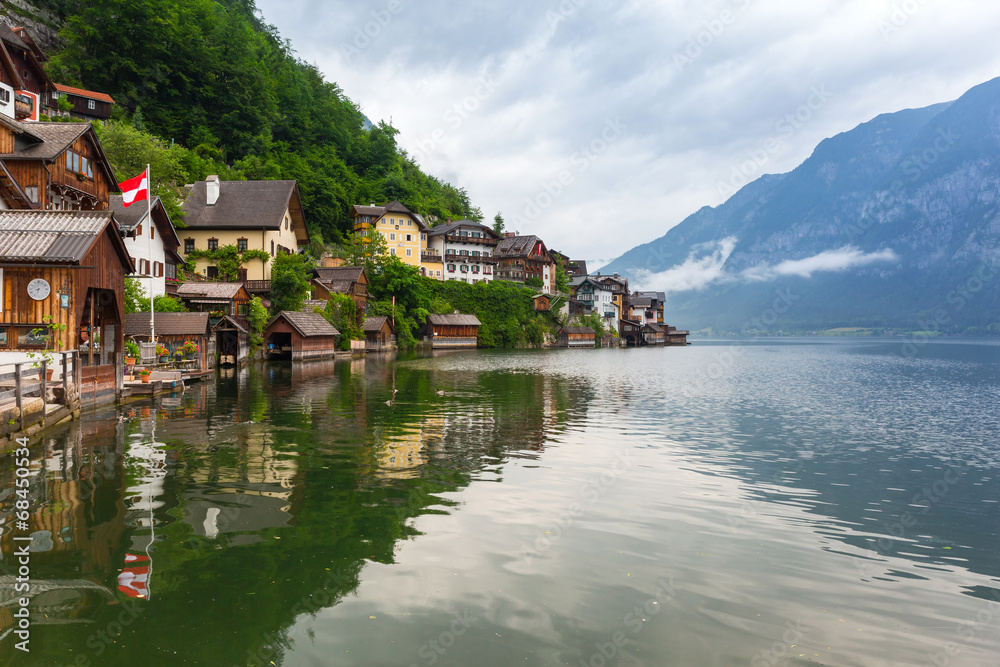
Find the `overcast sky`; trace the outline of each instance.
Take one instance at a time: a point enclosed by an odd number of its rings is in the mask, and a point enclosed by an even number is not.
[[[398,142],[427,172],[466,189],[489,221],[500,211],[511,229],[540,235],[550,247],[583,259],[610,259],[640,243],[652,240],[704,205],[718,205],[748,178],[791,170],[809,156],[818,142],[883,113],[955,99],[971,87],[1000,75],[1000,3],[984,0],[661,0],[524,0],[444,2],[401,0],[256,0],[265,20],[277,26],[302,59],[314,63],[375,121],[387,120],[399,130]]]

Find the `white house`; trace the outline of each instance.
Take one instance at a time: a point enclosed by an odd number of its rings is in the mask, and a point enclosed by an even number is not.
[[[427,253],[441,257],[438,261],[442,262],[442,280],[452,279],[470,283],[493,281],[497,261],[494,255],[495,249],[501,238],[493,229],[469,220],[463,220],[435,226],[427,232]]]
[[[618,332],[618,323],[622,316],[619,311],[619,307],[614,301],[615,292],[612,286],[590,276],[574,277],[570,283],[571,288],[575,294],[575,298],[583,305],[584,313],[588,315],[594,313],[598,314],[605,319],[605,326]]]
[[[153,198],[152,207],[153,225],[149,221],[147,201],[140,201],[128,207],[123,206],[122,195],[110,195],[109,207],[118,223],[126,248],[136,267],[136,273],[132,276],[140,279],[147,296],[157,296],[165,294],[168,281],[176,281],[176,266],[185,262],[178,253],[180,242],[170,219],[159,197]]]

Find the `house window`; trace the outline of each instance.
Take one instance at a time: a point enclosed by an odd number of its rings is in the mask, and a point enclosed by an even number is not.
[[[191,238],[187,238],[184,242],[185,253],[188,254],[195,250],[195,241]]]
[[[36,203],[38,202],[38,186],[28,186],[24,188],[24,191],[29,200]]]
[[[407,226],[412,226],[412,222],[411,220],[407,220]]]
[[[412,256],[412,250],[408,248],[405,251],[406,256],[408,257]]]
[[[462,264],[461,267],[461,272],[465,273],[468,272],[468,265],[464,264]]]
[[[395,256],[396,254],[396,249],[394,248],[392,248],[390,249],[391,255]]]
[[[275,243],[272,239],[271,244],[271,249],[270,253],[273,257],[275,253]]]
[[[455,265],[453,264],[448,264],[447,267],[448,272],[455,272]]]
[[[289,226],[290,222],[288,217],[286,215],[284,222],[285,222],[285,226],[286,232],[289,228]]]
[[[85,174],[88,172],[88,168],[89,162],[85,156],[80,156],[80,173]]]
[[[426,235],[425,233],[421,233],[420,236],[421,241],[427,240],[426,239]]]
[[[442,271],[438,270],[434,273],[436,273],[436,277],[441,277],[441,272]]]
[[[472,273],[474,273],[478,274],[480,271],[480,267],[477,265],[476,265],[472,267]]]
[[[162,277],[163,274],[162,269],[162,263],[155,261],[153,265],[153,277]]]
[[[208,248],[209,252],[218,250],[218,239],[214,238],[208,239]]]
[[[151,239],[155,239],[155,225],[151,224],[150,227],[150,237]]]
[[[58,92],[52,92],[51,95],[51,99],[57,100],[60,96],[60,93]]]
[[[492,274],[492,270],[491,267],[487,266],[483,268],[483,273],[486,274]]]
[[[206,274],[208,279],[214,279],[218,277],[218,270],[217,266],[208,266]]]
[[[248,238],[239,238],[237,241],[237,245],[239,252],[243,252],[247,251],[248,247]]]
[[[396,234],[394,233],[390,233],[390,241],[395,241],[396,239]]]
[[[412,235],[410,234],[406,234],[406,236],[405,240],[408,242],[412,241]]]
[[[88,100],[88,108],[89,110],[93,110],[96,108],[96,104],[94,100]]]

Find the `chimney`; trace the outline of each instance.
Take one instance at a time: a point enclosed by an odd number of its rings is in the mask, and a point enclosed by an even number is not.
[[[215,205],[219,197],[220,191],[220,183],[218,175],[211,175],[206,178],[206,203],[209,207]]]
[[[508,238],[512,238],[516,236],[516,232],[505,232],[505,237]]]

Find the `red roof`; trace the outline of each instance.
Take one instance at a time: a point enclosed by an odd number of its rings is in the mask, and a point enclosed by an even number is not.
[[[114,104],[114,100],[108,95],[104,93],[95,92],[77,88],[56,83],[55,86],[58,92],[69,94]]]

